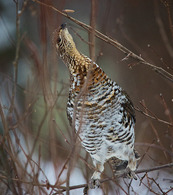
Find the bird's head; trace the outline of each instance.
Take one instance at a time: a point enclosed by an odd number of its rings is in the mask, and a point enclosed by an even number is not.
[[[54,35],[54,43],[57,51],[61,58],[62,56],[62,59],[64,55],[70,55],[70,53],[73,53],[76,48],[75,44],[72,37],[69,32],[67,28],[65,23],[61,25],[57,30]]]

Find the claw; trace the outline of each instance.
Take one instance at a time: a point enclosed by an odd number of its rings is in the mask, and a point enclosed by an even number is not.
[[[91,179],[89,183],[89,188],[92,189],[99,188],[100,186],[100,180],[98,179]]]
[[[119,171],[116,171],[114,174],[115,178],[118,177],[122,177],[130,179],[134,179],[137,180],[137,177],[134,171],[133,171],[128,168],[127,169]]]
[[[134,171],[129,171],[127,174],[127,176],[128,178],[137,180],[137,177]]]

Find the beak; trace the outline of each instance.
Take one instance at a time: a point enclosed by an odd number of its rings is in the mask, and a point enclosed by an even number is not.
[[[66,23],[62,23],[64,24],[61,24],[60,29],[64,30],[65,29],[67,24]]]

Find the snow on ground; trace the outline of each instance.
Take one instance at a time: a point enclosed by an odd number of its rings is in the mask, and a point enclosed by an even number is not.
[[[155,179],[155,180],[159,185],[164,192],[168,191],[172,186],[173,188],[173,183],[170,182],[173,181],[173,177],[172,174],[163,170],[159,170],[161,171],[155,171],[148,173],[148,177]],[[130,188],[130,194],[143,195],[148,195],[153,194],[144,185],[145,183],[148,187],[148,185],[146,177],[142,180],[144,184],[142,184],[142,182],[140,185],[140,179],[136,180],[133,180],[131,184],[132,188]],[[84,178],[80,169],[76,168],[72,171],[70,179],[70,186],[78,185],[86,183],[85,178]],[[55,183],[56,179],[54,172],[54,169],[52,163],[47,163],[44,167],[45,173],[48,178],[50,183],[53,184]],[[103,195],[103,193],[101,189],[95,189],[93,190],[89,190],[89,195]],[[70,190],[70,195],[82,195],[83,193],[83,188],[79,188],[81,189]],[[158,187],[155,183],[150,180],[151,186],[154,191],[159,194],[162,194]],[[122,179],[120,182],[121,185],[125,190],[127,193],[127,187],[124,182],[125,180],[127,183],[131,180],[126,179],[123,181]],[[117,186],[112,182],[111,181],[113,188],[117,190]],[[115,190],[111,192],[110,191],[109,195],[114,195],[116,191]],[[142,174],[138,174],[139,178],[141,178],[144,174],[143,172]],[[66,173],[65,172],[62,176],[65,180],[66,174]],[[172,195],[173,191],[172,191],[167,194],[168,195]],[[120,195],[125,193],[120,190]]]

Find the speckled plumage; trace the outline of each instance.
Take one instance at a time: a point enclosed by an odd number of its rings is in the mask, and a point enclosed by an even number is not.
[[[76,132],[78,132],[83,146],[90,155],[96,168],[96,170],[92,177],[93,184],[97,185],[101,173],[104,169],[104,163],[114,157],[124,162],[130,171],[135,171],[137,158],[134,151],[134,143],[135,137],[134,133],[135,117],[134,108],[132,103],[125,91],[115,82],[111,80],[97,64],[77,50],[74,42],[65,25],[64,24],[57,30],[55,41],[57,52],[69,69],[71,85],[69,91],[69,96],[67,106],[67,115],[71,125],[74,123]]]

